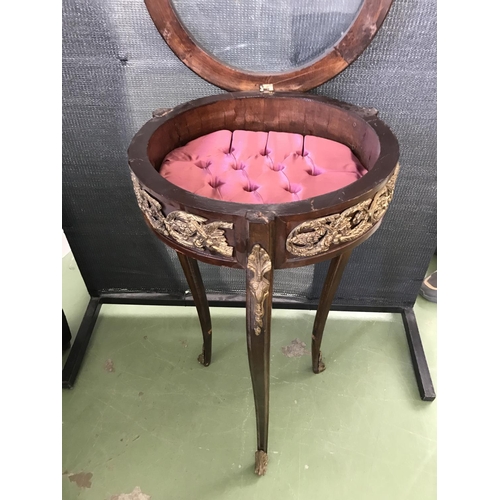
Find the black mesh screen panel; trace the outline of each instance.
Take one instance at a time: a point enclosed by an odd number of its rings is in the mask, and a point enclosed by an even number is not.
[[[193,99],[222,92],[193,73],[176,58],[155,28],[142,0],[63,0],[63,227],[89,291],[161,291],[182,295],[187,287],[175,253],[160,243],[146,226],[136,202],[130,181],[126,152],[132,137],[156,108],[172,107]],[[357,105],[375,107],[399,139],[401,152],[401,169],[393,201],[380,229],[353,252],[336,298],[336,303],[406,305],[414,302],[430,259],[436,247],[436,5],[434,0],[396,0],[382,28],[366,51],[340,75],[311,92],[340,99]],[[318,298],[328,264],[275,272],[275,293],[306,301]],[[229,294],[244,292],[244,272],[202,264],[201,268],[207,291]],[[295,65],[316,56],[312,44],[290,42],[287,63]],[[302,8],[290,21],[290,34],[320,23],[318,13]],[[310,42],[323,43],[325,34],[319,32],[311,34]],[[347,21],[338,12],[339,26]]]

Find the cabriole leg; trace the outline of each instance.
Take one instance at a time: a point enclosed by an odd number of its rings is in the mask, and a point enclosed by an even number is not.
[[[320,298],[315,318],[312,335],[312,362],[313,372],[317,374],[325,370],[325,366],[322,357],[320,349],[325,325],[332,302],[340,282],[351,252],[350,251],[342,254],[332,259],[329,267]]]
[[[211,361],[212,345],[212,328],[209,308],[204,287],[197,260],[177,252],[178,257],[194,299],[195,305],[197,310],[203,337],[203,344],[202,353],[198,356],[198,361],[205,366],[209,366]]]
[[[248,356],[255,403],[257,435],[257,450],[255,456],[255,473],[260,476],[266,473],[268,461],[267,449],[268,443],[269,408],[270,366],[270,334],[272,303],[273,275],[273,222],[266,219],[261,221],[257,215],[255,222],[249,224],[249,233],[246,278],[246,323]]]

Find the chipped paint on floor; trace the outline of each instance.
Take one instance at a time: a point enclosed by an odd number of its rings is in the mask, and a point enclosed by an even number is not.
[[[72,474],[68,474],[68,478],[70,482],[74,482],[78,487],[83,488],[91,488],[92,484],[91,480],[93,475],[92,473],[88,472],[79,472],[81,473]]]
[[[142,492],[140,487],[135,487],[133,491],[131,493],[127,494],[123,493],[118,495],[114,495],[110,497],[110,500],[150,500],[152,496],[146,495],[146,494]]]
[[[105,371],[110,372],[115,372],[115,369],[113,361],[111,359],[107,359],[104,366]]]
[[[290,344],[286,346],[282,347],[282,352],[285,356],[290,358],[293,357],[300,357],[307,354],[310,354],[310,351],[308,351],[304,342],[297,338],[292,340]]]

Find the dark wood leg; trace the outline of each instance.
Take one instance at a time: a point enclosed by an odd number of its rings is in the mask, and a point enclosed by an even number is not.
[[[212,347],[212,330],[210,314],[208,303],[201,275],[197,261],[194,259],[177,252],[179,259],[190,289],[192,293],[195,304],[197,310],[203,337],[203,344],[202,353],[198,356],[198,361],[205,366],[209,366],[211,361]]]
[[[274,225],[267,223],[257,224],[250,224],[249,251],[247,260],[246,287],[247,300],[246,307],[246,323],[248,356],[255,403],[257,431],[257,450],[255,456],[255,473],[260,476],[266,473],[268,458],[267,452],[268,440],[269,408],[270,364],[270,334],[272,303],[273,274],[272,249],[273,241],[271,236]]]
[[[320,298],[315,318],[312,335],[312,362],[313,372],[317,374],[325,370],[325,366],[322,360],[321,350],[320,349],[325,325],[332,302],[351,252],[350,251],[342,254],[332,259],[329,267]]]

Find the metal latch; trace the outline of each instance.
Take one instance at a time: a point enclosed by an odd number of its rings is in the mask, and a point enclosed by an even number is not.
[[[273,84],[261,84],[259,88],[260,90],[260,92],[269,93],[270,93],[274,92],[274,88]]]

